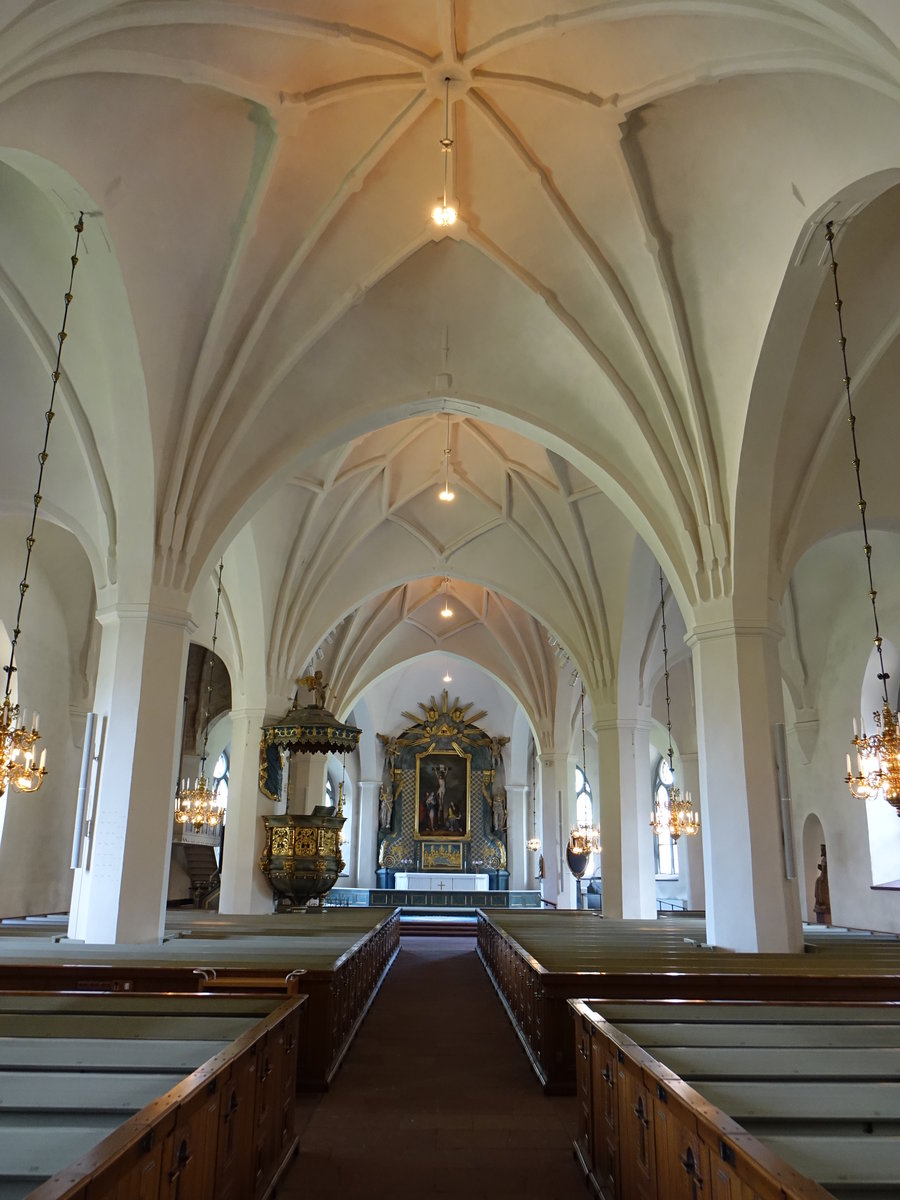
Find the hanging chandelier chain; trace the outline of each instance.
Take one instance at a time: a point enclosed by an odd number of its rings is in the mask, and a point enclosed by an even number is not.
[[[585,705],[585,692],[583,680],[581,681],[581,700],[580,704],[581,712],[582,757],[582,772],[585,780],[587,780],[586,765],[586,754],[585,731],[584,713]]]
[[[869,584],[869,594],[872,610],[875,632],[874,642],[878,655],[880,671],[878,677],[881,681],[884,704],[889,705],[887,682],[889,677],[884,665],[882,642],[876,604],[876,590],[874,586],[871,558],[872,548],[869,539],[866,514],[867,504],[862,489],[860,463],[856,433],[856,417],[853,410],[851,391],[851,377],[849,371],[846,348],[847,339],[844,330],[842,315],[843,302],[840,293],[838,281],[838,263],[834,254],[834,234],[833,221],[826,223],[826,235],[835,296],[834,302],[839,330],[839,344],[842,356],[843,378],[853,450],[852,464],[855,471],[858,499],[857,504],[861,519]]]
[[[699,816],[693,810],[689,791],[682,793],[674,780],[674,752],[672,744],[671,703],[669,684],[667,637],[667,626],[665,616],[665,588],[663,572],[659,567],[660,608],[663,650],[668,742],[667,753],[670,775],[667,787],[668,799],[667,805],[661,805],[657,797],[652,813],[650,824],[657,836],[667,829],[673,844],[677,842],[682,834],[695,835],[699,832]]]
[[[444,125],[444,135],[441,141],[443,156],[443,208],[447,208],[447,196],[448,164],[453,142],[449,135],[449,88],[450,78],[445,76]]]
[[[220,560],[217,582],[217,595],[212,638],[212,650],[208,662],[208,670],[206,694],[206,707],[204,715],[205,722],[203,748],[201,759],[201,776],[205,776],[205,770],[207,759],[212,691],[213,672],[216,653],[217,631],[220,609],[222,586],[223,560]]]
[[[19,599],[8,664],[4,669],[6,673],[5,698],[10,699],[13,674],[16,670],[15,657],[18,641],[21,631],[21,616],[25,595],[29,587],[28,576],[32,553],[36,539],[36,524],[39,506],[42,499],[41,489],[45,465],[49,456],[48,447],[51,423],[55,415],[54,407],[58,382],[61,376],[61,365],[63,346],[67,336],[66,328],[70,305],[73,298],[73,282],[84,225],[84,213],[82,210],[74,227],[76,234],[74,251],[71,257],[70,279],[66,293],[62,326],[57,336],[58,344],[55,365],[51,375],[52,382],[49,406],[45,414],[45,430],[42,448],[38,456],[39,468],[36,488],[33,498],[33,509],[30,530],[26,540],[26,554],[24,572],[19,587]]]
[[[660,583],[660,604],[664,665],[665,695],[666,700],[668,744],[667,752],[670,770],[674,776],[674,770],[671,725],[671,705],[669,687],[669,675],[667,655],[667,627],[665,617],[665,605],[664,582],[663,573],[660,567],[659,579]]]

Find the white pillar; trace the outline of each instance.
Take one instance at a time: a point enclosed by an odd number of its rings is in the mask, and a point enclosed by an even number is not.
[[[689,908],[695,910],[703,910],[705,901],[704,871],[703,860],[703,825],[701,820],[700,832],[693,836],[683,836],[678,842],[679,858],[679,870],[687,872],[687,903]],[[701,810],[701,801],[699,759],[698,753],[680,753],[680,758],[682,773],[681,785],[683,790],[690,793],[695,812]]]
[[[275,805],[259,789],[260,738],[266,711],[260,707],[232,710],[231,755],[222,876],[219,911],[233,914],[266,913],[273,912],[273,893],[258,864],[265,842],[265,829],[262,817],[273,813]]]
[[[529,835],[527,831],[528,812],[527,785],[506,783],[507,803],[507,852],[509,876],[509,886],[511,890],[520,890],[525,887],[526,861],[527,852],[525,845]]]
[[[328,758],[326,754],[315,753],[311,754],[299,753],[291,755],[290,762],[287,812],[296,815],[310,814],[316,806],[325,804],[325,788]]]
[[[649,743],[650,723],[649,712],[641,712],[636,719],[618,719],[622,886],[622,916],[628,918],[656,919],[656,904],[655,858],[650,818],[652,803]]]
[[[621,918],[624,914],[622,842],[622,817],[619,734],[618,720],[613,709],[592,724],[598,743],[598,786],[600,809],[602,898],[603,917]]]
[[[90,851],[84,865],[75,872],[68,936],[99,944],[160,941],[164,925],[185,672],[191,620],[186,610],[154,604],[115,604],[97,612],[102,631],[95,704],[98,713],[107,716],[108,723],[97,808],[93,815]]]
[[[373,889],[376,884],[375,872],[377,867],[377,842],[379,815],[379,800],[380,780],[359,780],[359,799],[356,824],[358,829],[358,843],[356,865],[357,887]]]
[[[542,851],[544,863],[544,879],[542,885],[542,895],[562,908],[575,908],[575,881],[566,863],[565,852],[570,830],[576,819],[575,807],[574,756],[564,753],[548,753],[541,756],[542,826]]]
[[[780,631],[763,621],[738,623],[728,619],[695,626],[685,638],[693,653],[697,706],[701,804],[706,895],[707,938],[712,944],[743,951],[788,952],[802,949],[802,933],[797,882],[785,878],[780,806],[774,756],[774,724],[784,720],[778,647]]]

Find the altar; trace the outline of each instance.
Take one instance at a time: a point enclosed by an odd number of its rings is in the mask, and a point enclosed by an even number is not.
[[[485,873],[439,872],[434,871],[422,872],[403,872],[397,871],[394,876],[395,880],[394,887],[399,891],[408,891],[413,890],[424,891],[487,892],[489,888],[489,875]]]

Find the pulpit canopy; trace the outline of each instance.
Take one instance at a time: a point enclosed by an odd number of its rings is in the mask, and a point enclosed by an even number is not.
[[[333,714],[323,707],[294,705],[285,716],[275,723],[263,727],[263,740],[265,745],[276,745],[289,750],[292,755],[308,753],[341,753],[352,752],[357,746],[362,732],[358,727],[340,722]]]

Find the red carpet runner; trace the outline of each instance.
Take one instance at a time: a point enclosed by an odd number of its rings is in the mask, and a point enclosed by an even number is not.
[[[407,938],[329,1093],[298,1101],[301,1154],[278,1188],[278,1200],[411,1200],[423,1197],[463,1197],[467,1200],[559,1200],[584,1196],[584,1183],[572,1157],[576,1100],[545,1098],[476,955],[472,938]]]

